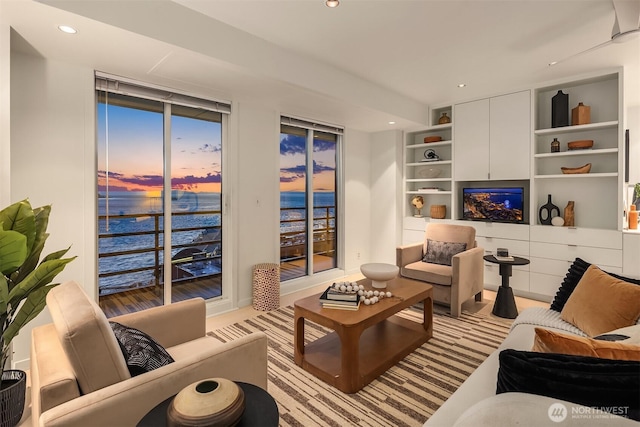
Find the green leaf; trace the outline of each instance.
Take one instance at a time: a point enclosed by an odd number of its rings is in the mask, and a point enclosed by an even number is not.
[[[34,243],[36,234],[36,221],[34,212],[28,200],[24,200],[13,204],[6,208],[0,211],[0,222],[2,222],[5,230],[14,230],[24,235],[27,239],[27,249],[29,254]]]
[[[16,284],[9,292],[9,302],[12,306],[16,306],[21,300],[31,292],[45,286],[51,282],[55,276],[61,272],[67,264],[77,257],[71,257],[73,258],[60,259],[44,261],[22,281]]]
[[[0,274],[0,313],[4,313],[7,311],[8,297],[8,284],[6,279],[4,275]]]
[[[8,275],[17,270],[25,261],[27,257],[27,238],[22,234],[16,231],[8,230],[0,230],[0,272],[4,275]]]
[[[13,320],[3,333],[2,338],[5,345],[9,344],[15,336],[19,333],[20,329],[38,315],[44,308],[46,304],[46,294],[58,284],[47,286],[38,289],[30,293]]]

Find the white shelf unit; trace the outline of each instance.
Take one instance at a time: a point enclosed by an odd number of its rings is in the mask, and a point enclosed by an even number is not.
[[[547,202],[548,194],[552,195],[553,203],[558,206],[562,216],[564,208],[570,200],[575,202],[575,227],[582,228],[621,230],[622,206],[621,194],[622,182],[622,150],[623,132],[621,124],[622,108],[622,70],[616,70],[608,73],[554,83],[534,90],[534,126],[532,150],[531,215],[531,225],[539,225],[538,209]],[[551,112],[552,98],[560,90],[569,95],[569,120],[571,120],[571,110],[581,102],[590,107],[591,123],[587,124],[551,128]],[[579,140],[593,140],[593,148],[569,151],[567,143]],[[591,163],[591,172],[584,174],[562,174],[562,167],[579,167]],[[555,137],[560,141],[560,152],[551,153],[551,143]]]
[[[430,210],[430,205],[446,205],[446,217],[451,219],[453,186],[452,178],[453,174],[452,123],[434,124],[430,127],[405,134],[404,159],[404,178],[403,182],[405,229],[408,223],[406,219],[410,217],[409,223],[416,227],[424,229],[423,222],[429,220]],[[448,106],[431,110],[430,123],[437,123],[444,111],[451,118],[452,108]],[[422,196],[424,200],[424,205],[420,213],[422,217],[416,218],[417,213],[410,201],[417,195]],[[426,161],[425,154],[428,150],[433,150],[440,160],[434,161]],[[424,138],[429,136],[439,136],[443,139],[437,142],[425,143]]]

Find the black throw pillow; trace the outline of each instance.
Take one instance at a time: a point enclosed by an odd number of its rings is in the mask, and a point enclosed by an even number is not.
[[[551,304],[550,309],[561,313],[564,306],[584,274],[591,264],[585,261],[580,258],[576,258],[569,268],[569,269],[564,279]],[[640,285],[640,280],[627,277],[604,271],[605,273],[620,280],[634,284]]]
[[[529,352],[508,349],[500,352],[496,394],[511,392],[521,392],[550,397],[596,408],[605,411],[615,411],[616,415],[624,416],[636,420],[640,420],[640,362],[548,353]]]
[[[423,258],[422,262],[451,266],[453,256],[466,250],[466,243],[445,242],[427,239],[427,251]]]
[[[174,360],[168,352],[150,336],[140,330],[110,321],[110,325],[115,335],[127,364],[127,366],[132,377],[145,373],[174,362]]]

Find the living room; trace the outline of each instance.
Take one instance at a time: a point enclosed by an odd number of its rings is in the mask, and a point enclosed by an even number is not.
[[[541,87],[550,82],[579,80],[584,76],[605,74],[624,65],[621,130],[630,129],[629,183],[640,182],[640,97],[638,40],[608,46],[549,67],[548,61],[563,59],[608,39],[615,17],[611,1],[588,2],[579,8],[572,2],[550,2],[538,11],[534,2],[487,2],[484,8],[462,2],[449,8],[438,2],[406,2],[392,10],[392,1],[373,5],[345,0],[333,10],[320,1],[301,2],[293,28],[303,31],[300,16],[317,16],[320,28],[331,29],[333,18],[343,31],[324,48],[325,58],[302,54],[254,33],[260,28],[236,28],[242,21],[243,6],[253,15],[272,13],[282,26],[288,22],[283,9],[295,2],[243,2],[235,9],[230,2],[221,2],[220,17],[212,18],[189,2],[125,2],[107,7],[105,2],[42,1],[1,2],[1,71],[0,198],[2,206],[28,197],[35,206],[53,203],[49,244],[53,247],[71,247],[71,254],[80,256],[56,280],[80,282],[90,297],[97,298],[95,72],[99,71],[232,103],[227,135],[229,186],[227,218],[230,229],[228,287],[225,298],[207,304],[208,315],[219,314],[252,304],[252,265],[279,261],[279,186],[278,141],[281,115],[289,115],[344,126],[342,254],[340,268],[281,284],[283,295],[358,273],[360,264],[372,261],[395,263],[395,247],[402,242],[404,216],[411,210],[402,186],[404,134],[430,127],[430,108]],[[420,14],[428,15],[443,12],[442,22],[461,14],[460,23],[435,26],[434,35],[448,35],[405,50],[391,39],[377,48],[384,51],[377,66],[357,71],[342,69],[329,61],[342,36],[351,49],[340,50],[342,56],[356,55],[358,49],[375,50],[364,37],[347,40],[352,23],[355,32],[358,15],[368,16],[375,33],[402,33],[403,26],[414,28]],[[459,31],[469,40],[488,47],[498,43],[484,28],[504,25],[503,32],[515,35],[526,20],[534,23],[498,53],[487,47],[481,57],[455,53],[455,42],[447,33]],[[30,329],[51,320],[43,313],[15,341],[13,362],[21,369],[29,369]],[[429,58],[437,72],[422,78],[432,84],[407,89],[416,75],[429,69]],[[56,30],[62,23],[79,27],[75,39]],[[624,206],[618,204],[614,230],[622,234]],[[414,43],[419,31],[405,35]],[[529,56],[541,62],[526,62],[520,56]],[[521,68],[511,70],[509,62],[518,62]]]

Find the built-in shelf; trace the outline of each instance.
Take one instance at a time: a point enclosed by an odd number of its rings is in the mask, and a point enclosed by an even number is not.
[[[427,161],[419,162],[407,163],[406,166],[416,166],[435,165],[441,165],[450,164],[453,162],[450,160],[442,160],[440,161]]]
[[[430,182],[437,181],[446,182],[451,180],[451,178],[415,178],[413,179],[408,179],[405,181],[410,182]]]
[[[534,178],[537,179],[564,179],[587,178],[594,178],[613,177],[617,177],[619,173],[614,172],[610,173],[594,173],[572,174],[564,174],[542,175],[535,175]]]
[[[534,133],[537,135],[542,135],[559,134],[575,132],[584,131],[589,131],[598,129],[602,129],[613,128],[618,126],[618,121],[608,121],[606,122],[594,123],[582,125],[567,126],[561,127],[552,128],[535,130]]]
[[[588,149],[571,151],[550,153],[545,153],[535,154],[534,157],[539,158],[548,158],[568,156],[574,156],[595,155],[615,153],[619,153],[617,148],[608,148],[606,149]]]
[[[452,141],[451,140],[447,140],[445,141],[441,141],[429,143],[424,143],[407,145],[406,148],[410,149],[425,148],[431,148],[440,146],[451,145]]]
[[[453,193],[450,191],[437,191],[433,190],[429,191],[425,190],[425,191],[416,190],[414,191],[407,191],[406,194],[429,194],[433,195],[437,194],[446,195],[450,195]]]

